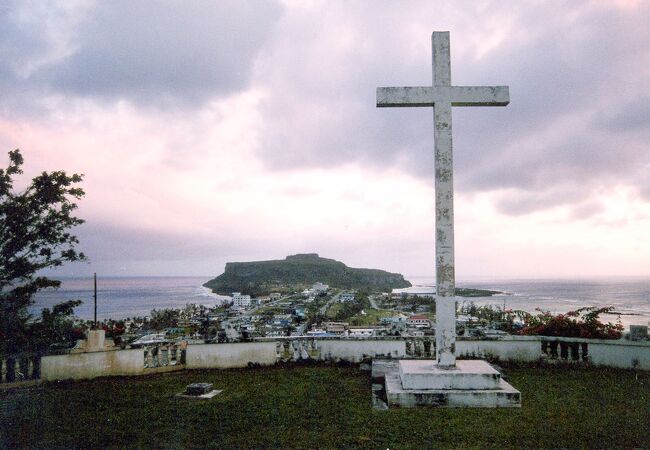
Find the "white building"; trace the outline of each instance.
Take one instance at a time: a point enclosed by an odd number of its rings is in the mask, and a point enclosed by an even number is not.
[[[250,306],[251,304],[251,299],[250,295],[242,295],[242,294],[238,292],[233,292],[232,295],[233,306],[239,308],[246,308]]]
[[[324,325],[325,329],[328,333],[340,334],[344,334],[345,331],[349,324],[346,322],[326,322],[322,325]]]
[[[348,336],[351,337],[371,337],[375,335],[375,329],[373,328],[364,328],[350,327],[348,330]]]
[[[314,284],[313,283],[312,290],[317,293],[324,292],[326,292],[329,288],[329,286],[320,282],[318,282]]]
[[[345,302],[354,301],[355,295],[352,293],[341,293],[339,299],[341,302]]]
[[[431,326],[431,322],[426,315],[412,315],[407,321],[407,325],[412,327],[421,328],[430,328]]]

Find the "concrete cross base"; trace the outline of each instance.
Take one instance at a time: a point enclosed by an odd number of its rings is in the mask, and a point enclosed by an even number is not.
[[[521,407],[521,393],[504,380],[500,380],[499,389],[477,390],[407,390],[402,388],[399,375],[395,373],[386,374],[386,393],[389,407],[413,407],[424,406],[447,407],[477,407],[488,408]]]
[[[479,360],[457,360],[454,369],[440,369],[434,360],[399,360],[399,373],[403,389],[427,390],[425,389],[441,389],[446,390],[457,389],[461,390],[472,389],[477,390],[500,389],[501,374],[485,361]]]
[[[380,366],[373,361],[373,377],[381,378],[383,374],[385,389],[385,398],[388,407],[413,407],[424,406],[447,407],[475,407],[488,408],[521,407],[521,393],[500,377],[502,375],[485,361],[465,360],[457,361],[456,369],[443,369],[436,367],[435,362],[428,360],[401,360],[388,362]]]

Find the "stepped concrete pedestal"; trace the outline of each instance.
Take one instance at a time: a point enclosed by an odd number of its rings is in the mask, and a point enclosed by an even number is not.
[[[450,407],[521,407],[521,393],[501,378],[501,374],[488,363],[480,360],[458,360],[454,369],[439,368],[434,360],[400,360],[396,369],[388,370],[385,374],[385,384],[388,407],[406,407],[427,406]]]
[[[456,367],[451,369],[440,369],[434,360],[400,360],[399,365],[399,373],[403,389],[441,389],[445,390],[452,389],[498,389],[500,380],[500,373],[486,362],[481,360],[460,360],[456,362]]]

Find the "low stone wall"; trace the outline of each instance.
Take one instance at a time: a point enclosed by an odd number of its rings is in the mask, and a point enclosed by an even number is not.
[[[325,361],[347,361],[357,363],[368,359],[377,357],[398,358],[406,356],[406,342],[402,340],[316,340],[316,346],[319,350],[319,354],[318,359]]]
[[[599,340],[595,342],[593,341],[588,343],[589,355],[588,353],[589,362],[595,365],[620,368],[633,368],[645,370],[650,370],[650,342],[613,341],[603,340]]]
[[[507,361],[513,361],[532,362],[542,360],[589,363],[593,365],[620,368],[650,370],[650,341],[607,340],[558,337],[524,336],[508,336],[495,340],[473,340],[459,339],[456,344],[459,359],[466,357],[479,357],[496,358]]]
[[[144,365],[143,350],[139,349],[126,350],[104,351],[63,355],[45,356],[41,358],[41,379],[46,380],[79,379],[86,379],[104,376],[129,375],[139,375],[145,373]]]
[[[253,342],[251,343],[197,344],[189,345],[187,349],[186,360],[186,367],[191,369],[204,368],[217,368],[221,369],[230,368],[238,368],[245,367],[250,364],[271,365],[277,362],[276,342]]]
[[[137,375],[167,370],[212,368],[221,369],[246,367],[251,364],[262,365],[272,365],[280,361],[286,362],[303,360],[308,358],[321,361],[346,361],[356,363],[373,358],[435,358],[435,350],[431,337],[413,338],[362,338],[354,339],[290,337],[274,339],[265,339],[246,343],[194,344],[187,347],[185,366],[181,364],[171,353],[157,352],[157,357],[153,361],[149,350],[137,349],[82,353],[42,357],[40,369],[41,378],[45,380],[80,379],[104,376]],[[539,360],[584,363],[611,367],[650,370],[650,341],[602,340],[529,336],[507,336],[493,340],[483,340],[459,338],[456,343],[456,351],[459,359],[468,358],[494,358],[506,361],[534,362]]]
[[[296,361],[309,358],[321,361],[336,361],[359,362],[376,357],[398,358],[406,356],[405,341],[399,340],[362,339],[358,340],[299,338],[287,338],[289,339],[268,340],[246,343],[212,344],[197,344],[188,346],[186,368],[242,368],[250,364],[271,365],[281,360],[286,361]]]
[[[536,361],[543,357],[539,338],[535,337],[513,337],[509,336],[496,340],[457,340],[456,345],[457,359],[470,358],[497,358],[502,360],[513,361],[531,362]]]

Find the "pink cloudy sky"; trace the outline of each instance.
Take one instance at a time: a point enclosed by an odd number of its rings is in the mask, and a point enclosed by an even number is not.
[[[33,2],[21,0],[0,5],[0,145],[6,151],[20,147],[26,159],[26,175],[56,168],[85,174],[86,195],[78,212],[88,222],[76,230],[91,263],[66,267],[64,274],[141,275],[214,275],[222,272],[225,261],[272,259],[299,252],[316,252],[356,267],[377,267],[412,275],[434,274],[432,112],[424,108],[375,108],[375,87],[431,84],[431,30],[451,31],[452,83],[470,85],[510,85],[511,103],[507,108],[458,108],[454,110],[457,277],[564,277],[650,274],[650,6],[644,1],[328,1],[97,1]]]

